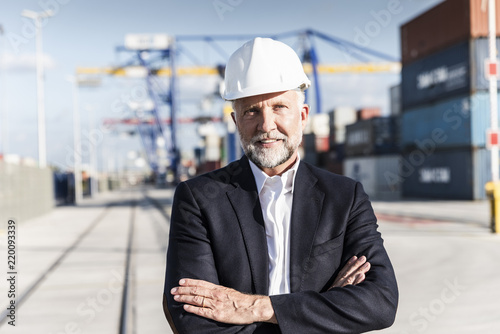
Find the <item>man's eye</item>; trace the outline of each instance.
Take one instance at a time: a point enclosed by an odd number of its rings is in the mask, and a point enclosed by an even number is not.
[[[277,111],[284,111],[289,108],[286,107],[288,106],[282,105],[276,105],[275,107],[274,105],[274,110]]]
[[[254,108],[250,109],[249,109],[244,112],[245,115],[255,115],[258,111]]]

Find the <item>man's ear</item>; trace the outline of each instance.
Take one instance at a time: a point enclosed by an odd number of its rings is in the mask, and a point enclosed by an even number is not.
[[[304,130],[306,126],[308,120],[309,112],[310,110],[309,105],[305,104],[302,107],[301,111],[302,129]]]

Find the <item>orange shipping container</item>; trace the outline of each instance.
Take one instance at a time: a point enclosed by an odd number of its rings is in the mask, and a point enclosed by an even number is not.
[[[357,119],[358,121],[363,120],[371,119],[371,118],[383,116],[380,108],[376,107],[372,107],[370,108],[364,108],[357,110]]]
[[[329,144],[329,137],[327,136],[316,136],[315,138],[315,142],[316,152],[328,152],[329,150],[330,145]]]
[[[401,60],[404,65],[463,41],[473,38],[484,37],[488,36],[488,12],[482,8],[482,0],[446,0],[417,17],[402,25],[400,29],[401,45]],[[497,30],[496,35],[500,37],[500,0],[496,0],[496,24]]]

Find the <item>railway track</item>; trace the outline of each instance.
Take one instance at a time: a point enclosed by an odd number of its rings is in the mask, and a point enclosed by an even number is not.
[[[68,320],[60,323],[63,329],[69,324],[77,323],[76,329],[82,329],[82,333],[93,332],[92,327],[103,329],[108,328],[105,332],[122,334],[139,333],[137,315],[138,281],[136,276],[138,271],[137,264],[145,261],[137,261],[137,257],[155,258],[164,257],[168,224],[165,208],[156,200],[148,196],[146,192],[135,191],[126,194],[124,199],[107,203],[98,215],[77,234],[73,241],[62,250],[54,260],[43,269],[31,283],[16,296],[16,311],[19,315],[19,325],[15,329],[7,324],[9,318],[6,306],[0,316],[0,332],[11,330],[16,333],[25,332],[21,330],[27,320],[24,311],[29,312],[30,304],[35,305],[45,289],[56,281],[55,277],[71,271],[67,269],[77,267],[82,256],[88,259],[83,265],[96,268],[82,273],[80,283],[63,280],[63,286],[52,288],[56,294],[63,294],[64,285],[68,283],[69,289],[87,285],[89,291],[84,298],[75,299],[68,296],[67,303],[76,310]],[[111,271],[116,278],[112,290],[110,283],[107,291],[84,278],[100,272],[108,275]],[[161,310],[161,291],[157,291],[158,309]],[[30,252],[34,256],[43,253],[43,249],[39,248]],[[157,284],[164,277],[151,277]],[[104,318],[104,312],[108,312],[114,316]],[[111,269],[101,269],[112,263]],[[145,232],[151,233],[149,237],[144,235]],[[28,244],[20,247],[29,248]],[[26,328],[26,332],[33,332]],[[121,286],[118,288],[118,280]],[[166,323],[164,319],[158,319]]]

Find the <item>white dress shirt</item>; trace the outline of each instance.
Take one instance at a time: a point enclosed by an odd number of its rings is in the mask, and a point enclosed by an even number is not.
[[[300,161],[298,156],[296,163],[288,170],[280,176],[276,176],[270,177],[254,164],[253,162],[249,161],[256,183],[263,215],[265,226],[269,260],[269,295],[285,294],[290,292],[290,222],[293,198],[294,181]]]

